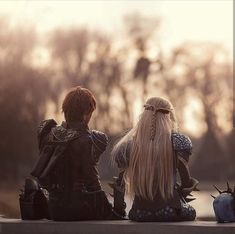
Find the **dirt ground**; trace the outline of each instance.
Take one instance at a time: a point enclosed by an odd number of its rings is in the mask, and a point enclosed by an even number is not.
[[[20,212],[18,199],[19,195],[19,191],[11,189],[7,189],[9,190],[0,190],[0,215],[3,215],[4,217],[11,218],[20,218]]]

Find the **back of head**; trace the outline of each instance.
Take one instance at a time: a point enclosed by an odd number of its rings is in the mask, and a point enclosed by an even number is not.
[[[79,121],[83,121],[84,116],[90,114],[95,110],[96,106],[96,101],[93,95],[88,89],[78,86],[77,86],[73,88],[67,93],[62,105],[62,109],[64,113],[66,121],[70,122]]]
[[[143,198],[153,200],[159,190],[163,200],[171,197],[173,193],[173,152],[171,138],[172,130],[176,129],[176,124],[174,110],[172,104],[166,99],[159,97],[153,97],[147,100],[144,106],[144,110],[140,116],[138,123],[131,131],[132,144],[131,148],[129,164],[125,177],[128,187],[129,193],[132,195],[137,195]]]

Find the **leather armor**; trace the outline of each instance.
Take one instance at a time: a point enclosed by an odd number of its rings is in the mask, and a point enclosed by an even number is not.
[[[41,123],[38,132],[40,157],[34,169],[31,174],[39,179],[39,181],[49,192],[49,208],[51,220],[62,221],[101,219],[122,219],[113,210],[112,206],[109,202],[104,191],[101,188],[97,167],[97,164],[101,155],[105,151],[108,141],[107,137],[104,133],[94,130],[89,130],[86,124],[79,122],[64,122],[60,125],[57,125],[54,120],[48,120]]]
[[[71,189],[101,190],[97,168],[97,163],[101,154],[105,151],[108,140],[104,133],[94,130],[90,131],[84,123],[78,122],[69,123],[63,122],[62,125],[56,125],[55,120],[45,120],[40,125],[38,129],[38,136],[40,156],[38,161],[34,169],[31,174],[39,179],[40,182],[50,187],[55,186],[63,188],[68,187]]]

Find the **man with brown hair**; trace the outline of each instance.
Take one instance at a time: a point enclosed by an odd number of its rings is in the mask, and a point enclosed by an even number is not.
[[[92,93],[87,89],[78,86],[70,90],[63,101],[62,109],[66,120],[60,126],[53,120],[46,120],[41,123],[38,130],[38,136],[40,155],[39,161],[31,174],[40,180],[38,181],[47,188],[49,192],[49,209],[52,220],[78,220],[101,219],[120,219],[121,217],[115,213],[104,192],[101,187],[98,174],[97,165],[100,156],[105,150],[108,142],[107,137],[104,133],[94,130],[89,130],[88,125],[93,112],[96,107],[96,101]]]

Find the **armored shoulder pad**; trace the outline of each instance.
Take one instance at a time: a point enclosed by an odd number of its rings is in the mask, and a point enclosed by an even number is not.
[[[52,119],[47,119],[49,120],[45,120],[40,123],[38,127],[38,137],[40,137],[44,135],[49,133],[51,130],[51,129],[57,125],[56,121]]]
[[[189,137],[184,135],[180,133],[172,133],[172,141],[174,150],[181,156],[185,156],[186,155],[188,156],[192,154],[192,143]]]
[[[91,138],[94,145],[96,149],[100,154],[104,152],[106,148],[108,143],[108,139],[106,135],[102,132],[94,130],[92,130],[91,133]]]
[[[43,146],[45,142],[46,136],[50,133],[51,129],[57,125],[56,121],[52,119],[48,119],[50,120],[45,120],[40,123],[37,131],[38,137],[39,150],[42,146]]]

